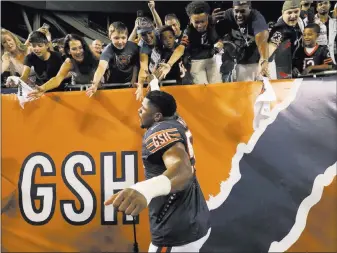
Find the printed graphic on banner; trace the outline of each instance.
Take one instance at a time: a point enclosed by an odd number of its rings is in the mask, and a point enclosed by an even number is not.
[[[270,82],[276,97],[268,101],[271,110],[267,118],[260,122],[255,133],[253,129],[254,111],[253,106],[262,89],[262,82],[234,83],[207,86],[165,87],[177,100],[178,112],[185,120],[193,137],[193,154],[196,158],[196,169],[199,182],[211,210],[212,231],[201,251],[266,251],[275,249],[303,251],[333,251],[337,241],[335,224],[318,218],[323,216],[336,219],[336,211],[331,203],[336,199],[334,181],[324,179],[333,177],[328,168],[336,162],[336,136],[331,133],[337,129],[333,116],[337,109],[332,101],[336,96],[336,90],[332,88],[332,80],[322,80],[321,83],[305,81],[299,86],[292,79]],[[81,92],[58,94],[59,100],[53,99],[54,94],[47,94],[40,99],[26,104],[22,111],[12,95],[2,95],[2,248],[14,252],[129,252],[133,252],[133,238],[132,219],[103,204],[108,196],[144,179],[144,171],[141,159],[141,144],[144,131],[140,127],[137,112],[140,105],[134,98],[134,88],[110,92],[101,91],[90,100]],[[150,241],[148,214],[147,209],[137,217],[137,239],[141,253],[147,251]],[[154,149],[180,137],[172,130],[150,138],[148,144]],[[305,216],[301,215],[302,206],[313,202],[317,203]],[[298,224],[304,216],[307,223],[302,229]],[[323,225],[318,232],[315,225],[319,219]],[[312,118],[309,112],[315,111],[318,118]],[[298,235],[296,241],[289,240],[293,234]],[[289,104],[284,107],[280,107],[284,101]],[[316,198],[310,195],[314,188]],[[240,177],[235,177],[237,170]]]

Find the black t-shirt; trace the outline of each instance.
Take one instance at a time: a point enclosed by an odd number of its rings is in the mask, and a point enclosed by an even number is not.
[[[269,43],[270,42],[274,44],[279,48],[280,44],[288,40],[290,43],[292,55],[292,59],[293,59],[295,55],[297,50],[298,50],[302,43],[302,33],[298,25],[298,23],[295,27],[289,26],[287,25],[282,18],[275,24],[275,25],[270,33],[269,39]]]
[[[181,33],[178,37],[177,35],[176,38],[175,42],[179,44],[184,34],[182,31]]]
[[[151,73],[155,73],[154,72],[158,67],[160,63],[167,63],[172,55],[173,51],[169,49],[157,47],[153,49],[151,54],[150,59],[149,69]],[[176,80],[177,84],[181,84],[182,83],[182,79],[180,76],[180,72],[179,63],[182,61],[180,60],[174,64],[164,80]],[[179,45],[176,42],[174,48],[175,48]]]
[[[109,62],[108,77],[106,83],[126,83],[131,81],[133,73],[133,66],[139,66],[139,49],[136,43],[128,41],[125,47],[121,50],[118,49],[111,43],[104,49],[99,59]]]
[[[312,52],[307,52],[309,51],[305,48],[301,47],[297,52],[295,56],[294,63],[294,67],[295,67],[301,72],[305,69],[310,66],[314,66],[326,64],[329,65],[333,65],[333,63],[329,50],[327,46],[316,45],[316,46]]]
[[[219,38],[214,25],[212,23],[209,17],[209,23],[206,32],[202,33],[198,32],[193,26],[192,24],[189,24],[185,30],[184,29],[183,35],[181,39],[180,44],[185,46],[186,48],[185,52],[189,55],[192,60],[196,60],[207,59],[212,58],[214,54],[214,44],[218,42]]]
[[[186,186],[184,190],[171,194],[154,198],[149,205],[150,226],[152,242],[156,247],[164,246],[168,247],[184,245],[196,241],[202,237],[205,236],[210,226],[210,213],[206,202],[195,174],[193,178]],[[142,157],[145,169],[145,177],[148,179],[161,175],[166,171],[166,167],[162,159],[163,154],[176,143],[181,142],[190,156],[191,165],[194,167],[195,162],[192,145],[191,135],[185,123],[181,118],[177,117],[176,119],[168,120],[157,123],[147,130],[143,138],[142,149]]]
[[[36,74],[36,83],[37,85],[41,85],[50,80],[51,78],[56,76],[60,68],[63,63],[63,59],[60,53],[52,51],[48,60],[45,61],[41,59],[33,53],[31,53],[25,57],[24,64],[26,66],[30,67],[30,68],[34,67],[34,70]],[[64,90],[64,85],[62,81],[62,84],[57,88],[52,91],[60,90]]]
[[[229,34],[230,41],[234,42],[237,48],[237,60],[239,64],[246,64],[257,63],[260,58],[259,52],[256,44],[255,37],[260,32],[268,30],[268,26],[265,19],[259,11],[252,9],[250,14],[245,24],[238,26],[235,19],[232,8],[225,11],[224,19],[217,24],[220,26],[225,26]]]
[[[92,81],[95,73],[98,66],[98,60],[94,56],[91,62],[87,63],[83,63],[85,62],[80,63],[75,60],[71,58],[70,59],[73,67],[72,68],[70,72],[72,76],[71,79],[71,83],[74,84],[91,84]]]

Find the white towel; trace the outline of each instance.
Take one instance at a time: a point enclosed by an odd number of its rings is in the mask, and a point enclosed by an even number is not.
[[[27,102],[35,100],[36,99],[28,98],[27,96],[29,92],[33,91],[33,89],[18,77],[16,76],[11,76],[7,78],[7,82],[13,81],[11,82],[13,82],[18,86],[17,97],[19,101],[20,106],[24,109],[24,104]]]
[[[159,80],[153,75],[154,79],[153,77],[152,82],[151,80],[149,84],[150,86],[150,90],[152,91],[156,90],[160,90],[159,84]]]

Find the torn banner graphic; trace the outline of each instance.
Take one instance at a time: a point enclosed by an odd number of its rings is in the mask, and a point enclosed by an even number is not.
[[[200,252],[278,252],[285,251],[296,242],[303,229],[298,219],[305,219],[309,209],[321,198],[316,196],[324,187],[324,180],[330,182],[336,175],[337,146],[336,93],[336,83],[335,78],[320,80],[305,80],[299,85],[294,87],[293,101],[273,110],[275,115],[271,117],[267,126],[262,126],[252,136],[249,144],[238,147],[238,154],[233,159],[233,164],[230,175],[227,185],[223,186],[219,195],[209,200],[208,204],[211,210],[212,226],[212,232],[207,242],[203,246]],[[326,172],[325,179],[321,181],[315,179]],[[313,191],[314,181],[316,185]]]

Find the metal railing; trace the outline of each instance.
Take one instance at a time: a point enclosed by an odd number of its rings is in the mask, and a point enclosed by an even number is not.
[[[301,78],[312,77],[316,78],[314,77],[322,77],[326,76],[337,75],[337,70],[327,70],[329,71],[324,71],[315,73],[311,73],[304,75],[299,74],[296,78]]]
[[[330,71],[325,71],[314,73],[310,73],[306,75],[302,75],[300,74],[296,77],[294,78],[316,78],[327,77],[336,75],[337,77],[337,70],[328,70]],[[69,84],[66,84],[65,89],[65,91],[81,91],[86,90],[92,85],[90,84],[77,84],[73,85]],[[110,83],[108,84],[102,84],[100,88],[98,89],[104,89],[123,88],[129,88],[131,87],[131,83]],[[10,94],[15,93],[17,92],[17,88],[8,88],[1,86],[1,93],[4,94]],[[166,81],[161,81],[159,82],[159,86],[177,85],[176,80],[164,80]],[[144,87],[147,87],[148,83],[144,83]]]
[[[102,84],[99,89],[104,89],[121,88],[129,88],[131,87],[131,83],[130,82],[128,83],[118,83]],[[74,90],[73,89],[79,90],[81,91],[86,90],[92,85],[90,84],[74,84],[76,85],[67,84],[65,88],[70,91]],[[159,86],[176,85],[176,80],[166,80],[164,81],[159,81]],[[147,87],[148,83],[144,83],[144,87]]]

